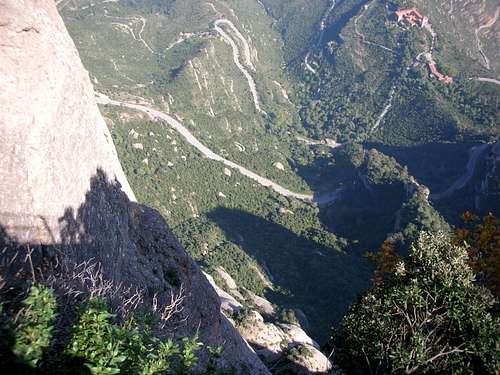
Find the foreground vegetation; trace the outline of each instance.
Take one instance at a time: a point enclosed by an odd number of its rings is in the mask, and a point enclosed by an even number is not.
[[[447,235],[423,232],[412,246],[409,257],[402,257],[395,252],[393,244],[386,242],[379,253],[372,256],[378,264],[372,288],[361,296],[348,312],[339,328],[335,329],[329,345],[334,350],[336,363],[350,374],[385,374],[438,373],[461,374],[498,373],[500,366],[498,332],[500,328],[500,319],[497,282],[500,268],[498,264],[500,221],[491,215],[471,229],[460,229],[452,241]],[[469,224],[474,216],[466,214]]]
[[[58,304],[54,290],[43,285],[33,285],[20,304],[4,299],[0,303],[0,330],[2,338],[0,344],[0,358],[4,371],[9,370],[17,374],[48,373],[69,374],[87,374],[100,375],[123,374],[151,375],[158,374],[191,374],[197,365],[197,352],[203,347],[196,337],[190,338],[186,337],[177,341],[170,339],[159,339],[153,335],[154,318],[151,312],[144,312],[144,316],[132,316],[124,320],[111,313],[105,301],[94,298],[89,299],[81,305],[76,322],[72,325],[69,340],[60,338],[61,333],[69,327],[61,326],[62,322],[58,312]],[[211,374],[224,374],[229,372],[216,369],[216,359],[223,348],[207,348],[212,356],[206,370],[197,369],[196,373]]]
[[[464,216],[466,226],[452,234],[421,232],[411,246],[409,255],[402,254],[395,239],[386,240],[378,253],[368,255],[376,264],[372,287],[360,295],[333,333],[324,351],[331,354],[336,368],[348,374],[411,374],[434,373],[467,374],[496,374],[500,369],[498,332],[500,328],[499,285],[500,277],[499,256],[500,220],[491,214],[481,219],[467,212]],[[105,300],[93,297],[81,299],[74,315],[61,308],[61,303],[74,303],[43,284],[33,284],[24,296],[13,293],[14,289],[4,287],[0,304],[0,358],[3,368],[17,374],[46,373],[75,374],[138,374],[142,375],[165,374],[227,374],[235,372],[218,368],[217,360],[223,348],[203,348],[197,337],[170,339],[163,336],[153,313],[147,310],[138,310],[127,316],[115,315]],[[210,354],[205,367],[198,366],[198,354],[201,349]],[[292,311],[282,310],[283,319],[300,325]],[[286,356],[292,363],[296,354],[292,351]]]
[[[204,144],[217,153],[298,192],[331,192],[341,188],[340,198],[331,205],[319,207],[280,196],[216,162],[203,158],[168,126],[131,111],[114,108],[102,108],[112,133],[123,167],[139,201],[157,209],[163,215],[184,247],[221,287],[226,285],[216,272],[222,266],[235,281],[242,296],[248,291],[267,297],[280,311],[299,309],[309,318],[311,336],[324,343],[330,323],[339,323],[357,294],[368,286],[372,268],[361,254],[390,237],[403,241],[406,251],[421,231],[448,231],[457,213],[474,207],[475,190],[472,186],[438,203],[429,200],[429,192],[445,191],[464,171],[470,147],[497,137],[497,86],[468,79],[487,72],[456,49],[459,41],[442,25],[435,25],[440,35],[434,53],[441,70],[456,77],[451,87],[431,78],[423,64],[415,65],[415,57],[430,45],[430,33],[416,28],[405,30],[397,25],[391,15],[394,7],[415,5],[413,1],[392,1],[338,0],[333,12],[326,14],[330,1],[321,1],[313,8],[304,0],[223,1],[212,2],[159,0],[139,2],[103,2],[92,7],[67,5],[62,14],[98,90],[120,100],[142,102],[177,117]],[[251,71],[266,117],[256,112],[245,78],[234,64],[231,48],[212,30],[213,22],[220,17],[230,19],[249,42],[255,71]],[[327,137],[344,144],[336,149],[297,141],[297,135],[319,141]],[[433,1],[421,1],[425,13],[440,14]],[[375,126],[393,91],[393,98],[386,116]],[[324,40],[319,41],[319,25],[324,16]],[[304,58],[309,53],[309,62],[317,73],[305,69]],[[135,37],[122,25],[128,25],[135,33]]]

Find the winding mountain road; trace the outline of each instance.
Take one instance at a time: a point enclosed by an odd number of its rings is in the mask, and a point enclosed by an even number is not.
[[[338,198],[341,191],[341,189],[322,195],[318,194],[304,194],[293,192],[274,182],[253,172],[242,166],[236,163],[226,159],[215,153],[203,144],[185,127],[177,120],[167,114],[144,105],[124,102],[113,100],[103,94],[96,93],[96,101],[98,104],[124,107],[145,113],[154,118],[159,119],[164,121],[172,127],[190,144],[209,159],[221,162],[225,165],[233,169],[237,170],[243,175],[255,181],[261,185],[272,189],[281,195],[320,205],[328,204]]]
[[[251,54],[249,45],[246,39],[236,27],[233,23],[233,22],[227,19],[219,19],[215,21],[215,25],[220,27],[221,24],[225,24],[229,26],[233,31],[241,42],[243,46],[245,61],[246,65],[250,67],[253,71],[257,71],[251,60]]]
[[[497,21],[500,14],[500,6],[498,7],[497,7],[494,15],[487,23],[480,26],[475,30],[475,34],[477,47],[480,54],[484,61],[484,62],[486,69],[490,70],[491,69],[490,64],[489,58],[488,58],[483,49],[483,47],[482,43],[480,39],[480,32],[484,29],[486,29],[492,27],[496,22]]]
[[[255,82],[253,78],[240,61],[240,52],[236,43],[229,34],[228,34],[219,26],[222,24],[227,24],[235,33],[242,42],[245,56],[245,62],[251,69],[255,71],[255,68],[252,63],[250,57],[250,49],[246,40],[237,29],[232,22],[226,19],[220,19],[214,22],[214,28],[232,48],[234,63],[246,78],[251,92],[256,110],[262,114],[267,115],[267,113],[260,107],[260,101]]]
[[[146,41],[142,38],[142,34],[146,26],[147,21],[144,17],[140,16],[131,16],[127,17],[111,16],[105,13],[103,15],[104,17],[118,20],[127,21],[127,23],[116,22],[112,22],[109,24],[117,26],[129,33],[133,38],[134,40],[139,42],[143,44],[146,49],[153,54],[157,54]],[[135,25],[138,22],[142,23],[140,29],[137,35],[134,29]],[[132,27],[128,24],[131,23]]]
[[[448,189],[443,192],[435,194],[431,194],[431,199],[435,201],[445,198],[453,193],[458,190],[462,189],[469,182],[473,175],[479,158],[492,144],[487,143],[481,145],[472,147],[469,151],[470,156],[467,164],[465,173],[456,180]]]
[[[495,79],[491,78],[480,77],[476,77],[474,78],[469,78],[472,80],[484,82],[487,82],[495,84],[500,85],[500,80]]]

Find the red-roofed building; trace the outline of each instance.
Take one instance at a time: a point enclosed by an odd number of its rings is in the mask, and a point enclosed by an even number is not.
[[[414,26],[416,25],[420,27],[424,27],[429,21],[428,17],[424,16],[415,8],[410,8],[408,9],[402,9],[395,12],[397,17],[398,23],[402,23],[408,26]]]
[[[433,75],[440,81],[444,82],[445,84],[449,84],[453,83],[453,78],[449,76],[445,75],[444,75],[440,72],[439,71],[435,62],[434,61],[430,61],[429,63],[428,61],[428,66],[432,75]]]

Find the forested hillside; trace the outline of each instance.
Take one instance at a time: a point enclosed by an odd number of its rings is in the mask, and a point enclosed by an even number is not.
[[[500,136],[499,119],[498,13],[500,8],[495,1],[375,0],[261,0],[181,0],[113,1],[61,0],[57,4],[97,91],[108,97],[100,108],[110,129],[125,171],[138,200],[159,210],[187,250],[216,283],[242,305],[240,320],[251,310],[260,310],[267,322],[280,322],[291,311],[302,318],[302,327],[321,344],[327,341],[330,327],[338,324],[358,294],[370,286],[373,267],[363,254],[376,249],[387,237],[397,242],[406,253],[421,230],[448,232],[466,209],[486,214],[492,205],[478,204],[481,184],[496,163],[491,144]],[[395,15],[396,10],[414,6],[430,20],[426,27],[404,25]],[[431,75],[430,62],[454,81],[448,84]],[[271,311],[256,303],[255,294],[270,301]],[[235,281],[237,287],[228,287],[225,272]]]

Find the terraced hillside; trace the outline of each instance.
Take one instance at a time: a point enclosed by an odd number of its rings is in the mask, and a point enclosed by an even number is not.
[[[338,322],[358,292],[370,284],[371,267],[362,256],[390,235],[407,241],[420,229],[448,228],[435,206],[449,220],[473,204],[473,193],[458,209],[452,202],[479,170],[468,171],[470,148],[498,137],[498,85],[483,79],[498,79],[494,43],[498,42],[497,23],[486,16],[497,11],[491,4],[472,8],[453,0],[454,9],[444,18],[432,1],[413,2],[371,0],[304,1],[258,0],[157,0],[135,1],[59,0],[58,6],[101,98],[101,109],[111,130],[123,166],[138,200],[159,209],[183,244],[221,288],[225,284],[218,271],[222,266],[238,285],[233,295],[248,309],[257,308],[252,292],[268,299],[276,308],[265,319],[279,320],[283,312],[293,310],[307,318],[307,330],[320,341],[325,339],[330,325]],[[415,5],[429,16],[432,29],[404,28],[393,19],[396,8]],[[451,86],[429,77],[423,53],[431,53],[440,70],[455,77]],[[487,144],[477,156],[479,167],[489,148]],[[478,35],[480,49],[468,42]],[[433,203],[434,193],[447,195]]]

